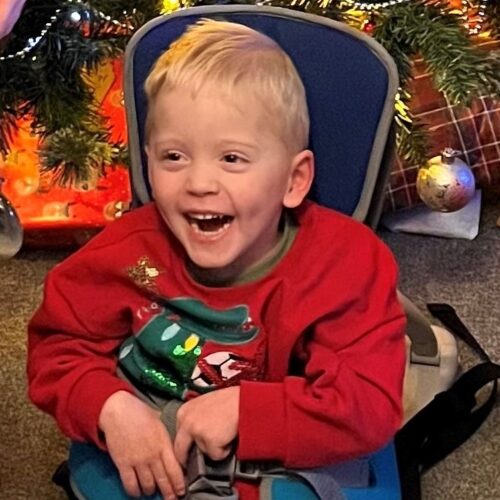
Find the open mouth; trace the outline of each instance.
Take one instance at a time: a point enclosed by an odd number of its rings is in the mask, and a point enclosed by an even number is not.
[[[233,216],[221,214],[187,214],[186,217],[192,228],[198,233],[208,235],[206,234],[215,235],[224,232],[230,225],[234,218]]]

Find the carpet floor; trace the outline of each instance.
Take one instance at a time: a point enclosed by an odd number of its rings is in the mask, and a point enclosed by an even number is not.
[[[0,499],[28,499],[57,500],[66,498],[51,482],[51,475],[66,455],[67,441],[61,436],[51,418],[35,409],[27,400],[25,375],[26,337],[26,324],[41,299],[44,278],[48,270],[67,255],[68,251],[23,250],[16,258],[0,263],[1,298],[0,303],[1,332],[0,339],[0,386],[2,394],[0,401]],[[483,206],[480,234],[475,240],[471,241],[392,233],[380,231],[380,235],[392,249],[399,261],[401,274],[401,290],[425,311],[425,304],[429,302],[447,302],[454,306],[461,317],[496,362],[500,362],[500,231],[494,224],[500,212],[500,200],[495,198]],[[500,496],[500,403],[497,403],[488,419],[478,432],[456,451],[423,476],[423,500],[498,500]],[[478,360],[467,348],[460,346],[461,363],[466,367]]]

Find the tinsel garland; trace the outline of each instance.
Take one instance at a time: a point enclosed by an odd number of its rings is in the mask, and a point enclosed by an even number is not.
[[[90,176],[94,168],[101,170],[108,162],[116,159],[117,155],[104,154],[103,143],[107,143],[111,151],[121,151],[124,146],[110,143],[110,134],[94,100],[93,90],[86,77],[104,60],[121,53],[130,37],[137,28],[159,13],[161,1],[142,0],[131,3],[127,0],[93,0],[87,3],[81,0],[27,0],[22,15],[8,39],[2,43],[0,54],[0,154],[7,155],[17,119],[28,116],[32,119],[32,130],[42,138],[42,168],[55,172],[55,178],[64,184]],[[63,157],[65,147],[67,152],[67,158]],[[84,143],[86,154],[81,153]],[[70,137],[79,138],[72,143]]]
[[[60,182],[69,183],[90,173],[92,169],[99,168],[106,162],[117,159],[109,151],[122,151],[122,145],[110,144],[108,153],[103,153],[103,143],[110,140],[93,99],[92,91],[84,76],[106,58],[120,54],[135,29],[161,12],[162,0],[27,0],[22,16],[8,40],[0,46],[0,154],[8,154],[9,141],[16,119],[28,114],[33,117],[33,128],[44,140],[42,152],[43,167],[55,171]],[[259,4],[278,6],[306,11],[355,25],[357,21],[351,9],[366,4],[374,25],[372,34],[390,52],[399,70],[401,89],[396,103],[397,143],[400,156],[417,164],[426,158],[426,130],[412,119],[408,106],[411,97],[406,87],[412,71],[412,56],[422,55],[434,78],[435,87],[442,92],[452,104],[468,104],[472,98],[487,94],[496,97],[499,94],[500,69],[498,55],[476,49],[469,38],[460,17],[451,13],[445,1],[427,0],[259,0]],[[216,3],[255,3],[255,0],[185,0],[180,6],[216,4]],[[492,35],[498,34],[498,6],[493,2],[486,9],[492,20]],[[71,137],[78,137],[73,150],[64,158],[64,151],[72,148]],[[85,155],[80,145],[86,143]],[[101,166],[96,166],[101,154]]]

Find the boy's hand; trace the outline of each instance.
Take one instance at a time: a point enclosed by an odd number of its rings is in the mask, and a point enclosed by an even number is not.
[[[172,444],[165,427],[159,418],[160,414],[136,397],[125,391],[118,391],[108,398],[104,404],[99,417],[99,427],[104,432],[109,453],[119,472],[123,486],[129,495],[137,497],[142,494],[151,495],[158,489],[165,499],[173,499],[184,494],[185,490],[183,471],[174,454]]]
[[[194,442],[207,456],[214,460],[222,460],[230,453],[232,443],[237,436],[239,419],[239,397],[240,391],[239,387],[229,387],[211,392],[197,397],[183,404],[177,412],[177,430],[174,445],[174,449],[177,459],[181,464],[186,465],[190,449]]]

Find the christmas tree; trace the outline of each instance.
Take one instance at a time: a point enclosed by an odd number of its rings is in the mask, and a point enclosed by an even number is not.
[[[4,0],[7,6],[0,15],[0,23],[8,30],[20,13],[13,29],[0,43],[0,155],[8,155],[12,134],[19,118],[30,116],[32,129],[43,139],[40,154],[42,169],[52,172],[61,184],[70,185],[88,178],[91,172],[101,171],[104,165],[126,162],[126,145],[111,141],[110,132],[94,98],[89,76],[104,60],[118,56],[136,29],[153,17],[179,8],[214,3],[230,3],[205,0],[141,0],[134,2],[126,0]],[[414,0],[266,0],[263,4],[297,9],[345,22],[368,33],[381,43],[394,58],[400,74],[401,88],[396,104],[397,142],[399,155],[409,161],[422,162],[426,157],[426,140],[424,128],[412,119],[408,106],[411,95],[408,90],[412,67],[412,56],[421,55],[432,73],[436,88],[444,94],[450,103],[466,105],[475,97],[482,95],[498,96],[500,87],[500,67],[498,55],[478,49],[473,42],[475,35],[498,37],[498,7],[495,1],[477,0],[479,4],[470,6],[468,0],[458,0],[458,6],[452,1]],[[255,3],[247,0],[237,0],[233,3]]]

